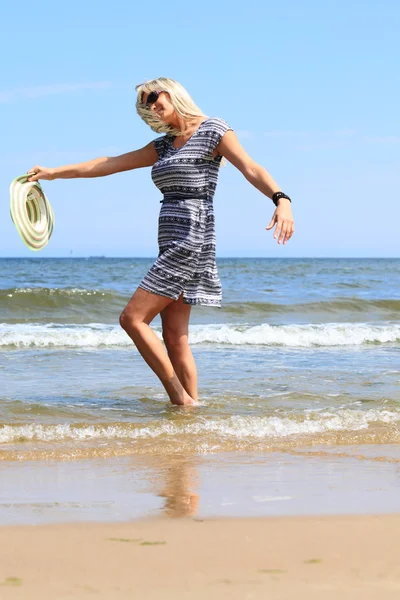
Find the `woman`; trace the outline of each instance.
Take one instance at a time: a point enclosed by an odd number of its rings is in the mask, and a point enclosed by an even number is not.
[[[196,367],[188,342],[188,328],[191,304],[221,306],[221,287],[215,260],[215,238],[213,200],[222,156],[239,169],[251,184],[275,202],[276,209],[266,230],[275,229],[274,238],[285,245],[294,232],[289,197],[282,193],[272,177],[249,157],[226,122],[218,118],[208,118],[195,104],[186,90],[173,79],[160,78],[137,85],[137,112],[154,131],[165,134],[138,150],[115,157],[102,157],[83,163],[55,168],[33,167],[29,180],[88,177],[100,177],[123,171],[151,166],[153,181],[163,194],[159,223],[159,255],[120,316],[120,324],[134,342],[142,356],[160,379],[172,403],[178,405],[189,405],[197,402],[197,376]],[[157,314],[161,315],[164,346],[149,325]]]

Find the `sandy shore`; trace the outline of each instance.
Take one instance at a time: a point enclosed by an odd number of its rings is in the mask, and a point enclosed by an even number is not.
[[[400,515],[320,517],[290,517],[255,519],[156,519],[120,523],[58,524],[34,526],[5,526],[0,528],[0,599],[46,600],[96,598],[111,600],[115,598],[178,599],[208,600],[225,598],[234,599],[338,599],[343,600],[396,599],[400,597]]]
[[[350,448],[310,449],[293,454],[276,452],[264,454],[226,453],[201,456],[133,456],[110,459],[66,461],[0,461],[0,525],[35,525],[72,522],[125,522],[162,516],[175,517],[189,516],[204,519],[224,518],[300,516],[393,514],[399,512],[399,446],[371,446]]]

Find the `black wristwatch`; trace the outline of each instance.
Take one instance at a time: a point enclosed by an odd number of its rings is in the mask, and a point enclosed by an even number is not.
[[[280,191],[276,192],[272,195],[272,200],[276,207],[278,204],[278,200],[282,198],[286,198],[287,199],[291,202],[291,200],[289,196],[288,196],[284,193]]]

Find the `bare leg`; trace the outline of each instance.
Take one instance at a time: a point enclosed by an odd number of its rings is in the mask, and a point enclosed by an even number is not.
[[[182,296],[176,301],[175,301],[162,310],[161,315],[163,330],[163,337],[168,353],[169,358],[180,381],[186,391],[193,399],[197,400],[198,396],[197,387],[197,371],[195,362],[190,348],[188,342],[188,328],[191,306],[183,303]]]
[[[162,343],[149,325],[154,318],[158,314],[170,304],[174,302],[174,300],[138,288],[120,316],[120,322],[121,326],[131,338],[146,362],[160,379],[172,403],[179,405],[193,404],[193,398],[186,392],[177,375]]]

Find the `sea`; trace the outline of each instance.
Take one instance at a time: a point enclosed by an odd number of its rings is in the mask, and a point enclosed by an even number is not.
[[[252,456],[299,456],[303,453],[357,455],[371,460],[395,463],[399,483],[400,434],[400,258],[219,258],[218,267],[223,287],[223,308],[193,307],[191,312],[190,341],[199,373],[199,407],[172,407],[162,386],[119,325],[119,315],[154,259],[148,258],[2,258],[0,262],[0,461],[28,466],[42,462],[89,461],[118,457],[158,460],[195,457],[213,461],[219,456],[235,457],[236,465]],[[152,322],[156,333],[161,337],[160,320]]]

